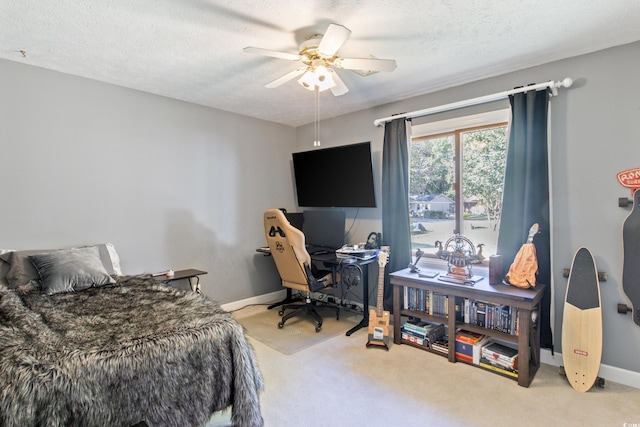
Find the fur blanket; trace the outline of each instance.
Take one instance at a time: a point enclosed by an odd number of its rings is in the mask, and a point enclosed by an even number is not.
[[[258,394],[262,389],[262,377],[241,326],[215,302],[201,295],[160,284],[148,276],[115,277],[118,284],[46,297],[33,284],[14,290],[0,284],[0,426],[130,426],[144,420],[149,426],[203,426],[215,411],[232,406],[232,422],[237,426],[263,426]]]

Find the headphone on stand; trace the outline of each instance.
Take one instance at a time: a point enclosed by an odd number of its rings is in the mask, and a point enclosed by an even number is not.
[[[358,264],[354,263],[348,263],[341,267],[340,274],[340,280],[343,285],[347,290],[358,285],[362,279],[363,275],[362,268]]]
[[[380,247],[381,243],[381,233],[373,232],[371,232],[367,238],[367,242],[365,244],[365,249],[377,249]]]

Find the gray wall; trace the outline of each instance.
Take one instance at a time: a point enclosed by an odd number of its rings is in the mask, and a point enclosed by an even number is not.
[[[561,270],[570,266],[575,251],[581,246],[589,247],[594,254],[598,270],[607,272],[609,280],[601,283],[604,335],[603,364],[640,373],[640,328],[633,323],[629,315],[624,316],[617,313],[616,304],[620,302],[629,303],[623,292],[621,279],[622,261],[621,227],[630,210],[617,207],[617,199],[631,194],[616,181],[618,171],[640,166],[640,83],[640,42],[627,45],[500,76],[325,121],[321,123],[321,141],[327,146],[371,140],[378,154],[382,152],[383,128],[372,126],[375,119],[504,91],[517,86],[571,77],[576,81],[570,89],[560,89],[560,95],[551,101],[551,153],[553,230],[553,273],[555,285],[555,348],[560,351],[562,313],[566,284]],[[362,220],[357,232],[364,233],[370,229],[381,229],[380,208],[365,210],[368,220]],[[308,125],[297,129],[297,150],[308,149],[312,146],[314,126]],[[379,176],[382,155],[373,164]],[[356,214],[349,209],[348,216]],[[378,179],[378,201],[380,183]]]
[[[0,60],[0,179],[3,183],[0,211],[0,248],[58,247],[99,242],[113,242],[121,254],[123,269],[127,274],[193,267],[211,272],[203,278],[204,292],[224,303],[281,290],[272,261],[253,252],[264,243],[261,214],[267,207],[282,207],[296,211],[290,168],[290,152],[312,148],[313,124],[296,129],[71,76]],[[552,100],[553,269],[556,301],[556,343],[558,350],[566,279],[562,278],[562,268],[569,267],[574,251],[583,244],[593,250],[600,271],[607,271],[609,280],[601,285],[604,314],[604,364],[640,373],[640,328],[615,311],[617,302],[627,302],[622,290],[621,277],[622,260],[621,225],[629,211],[617,207],[617,198],[630,194],[615,179],[616,172],[640,165],[640,110],[639,101],[640,42],[489,79],[322,122],[321,139],[324,147],[372,140],[378,202],[380,198],[380,171],[383,131],[371,123],[378,118],[507,90],[523,84],[573,77],[577,82]],[[356,219],[349,241],[362,241],[371,230],[380,230],[381,207],[347,211],[349,221]]]
[[[198,268],[209,272],[202,280],[203,291],[223,303],[281,290],[276,270],[271,260],[255,253],[255,248],[265,244],[262,217],[263,210],[272,207],[294,208],[289,159],[295,148],[295,129],[280,125],[0,59],[0,180],[3,184],[0,199],[0,248],[52,248],[111,241],[119,251],[124,274],[163,271],[167,269]]]

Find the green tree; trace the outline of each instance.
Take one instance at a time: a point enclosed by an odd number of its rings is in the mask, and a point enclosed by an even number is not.
[[[489,220],[495,219],[500,212],[502,200],[502,193],[506,156],[506,126],[492,128],[463,133],[463,186],[463,194],[465,198],[476,196],[484,206]]]
[[[454,167],[454,141],[452,136],[446,136],[444,137],[422,140],[412,142],[410,156],[410,194],[414,195],[429,194],[444,194],[453,199]]]

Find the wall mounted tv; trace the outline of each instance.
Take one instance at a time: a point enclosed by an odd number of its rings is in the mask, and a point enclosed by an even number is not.
[[[296,190],[299,207],[376,207],[373,177],[370,141],[356,144],[293,153],[293,164]]]

